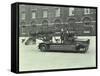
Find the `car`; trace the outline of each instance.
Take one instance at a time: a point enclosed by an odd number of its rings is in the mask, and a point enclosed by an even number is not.
[[[31,45],[36,44],[36,39],[32,37],[21,37],[20,36],[19,41],[21,44],[22,45]]]

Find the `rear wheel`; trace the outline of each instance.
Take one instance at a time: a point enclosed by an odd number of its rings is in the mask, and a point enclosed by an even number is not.
[[[47,46],[45,45],[40,45],[40,50],[42,51],[46,51],[47,50]]]

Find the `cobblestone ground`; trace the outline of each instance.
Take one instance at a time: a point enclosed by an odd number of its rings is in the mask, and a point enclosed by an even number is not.
[[[95,67],[96,63],[95,64],[96,54],[96,47],[95,43],[96,44],[95,42],[96,38],[92,36],[92,37],[90,36],[88,37],[79,37],[82,38],[86,38],[90,39],[90,45],[87,53],[83,54],[77,53],[71,53],[55,52],[41,52],[37,47],[37,46],[40,41],[38,39],[36,45],[27,45],[27,46],[23,44],[20,41],[19,58],[19,70],[22,71],[42,70],[53,69],[63,69],[67,68],[65,69],[72,68],[78,68],[91,67]]]

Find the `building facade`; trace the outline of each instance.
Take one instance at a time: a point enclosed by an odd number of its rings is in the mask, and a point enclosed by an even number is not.
[[[19,30],[20,36],[30,36],[30,33],[36,33],[50,31],[60,31],[63,27],[66,30],[71,31],[75,31],[77,35],[95,35],[96,31],[96,9],[90,8],[86,8],[70,7],[62,7],[48,6],[26,5],[20,5],[19,10]]]

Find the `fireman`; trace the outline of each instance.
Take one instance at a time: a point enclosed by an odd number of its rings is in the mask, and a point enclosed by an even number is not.
[[[64,43],[66,33],[65,32],[63,28],[61,30],[61,43]]]

